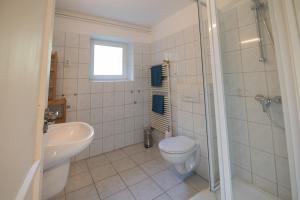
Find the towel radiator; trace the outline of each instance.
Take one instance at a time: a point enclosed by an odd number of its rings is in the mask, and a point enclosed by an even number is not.
[[[151,77],[149,82],[151,90],[149,100],[150,117],[150,121],[151,127],[163,133],[167,130],[171,131],[172,127],[172,115],[171,102],[170,95],[171,97],[170,91],[171,93],[170,86],[170,63],[168,60],[164,60],[162,66],[162,73],[163,77],[162,86],[160,87],[152,87],[151,84]],[[152,96],[154,95],[163,95],[164,97],[164,113],[163,115],[156,113],[152,111]]]

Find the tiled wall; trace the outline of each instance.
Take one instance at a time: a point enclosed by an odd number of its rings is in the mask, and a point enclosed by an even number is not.
[[[276,96],[280,96],[280,87],[278,78],[278,74],[273,45],[267,35],[266,29],[263,27],[263,46],[266,59],[265,63],[259,61],[259,50],[257,42],[247,43],[243,44],[240,42],[259,37],[257,35],[254,15],[252,10],[250,1],[226,10],[222,10],[220,19],[221,21],[222,37],[223,67],[226,99],[226,103],[228,118],[228,125],[230,140],[231,160],[233,168],[233,174],[249,182],[253,183],[262,189],[272,193],[284,199],[290,199],[290,186],[288,160],[285,135],[284,129],[280,128],[270,121],[266,113],[263,112],[261,106],[254,98],[255,95],[260,94],[271,97]],[[281,126],[284,126],[283,121],[283,115],[281,105],[273,104],[271,107],[271,115],[274,121]]]
[[[144,99],[147,100],[147,92],[144,93],[144,85],[147,87],[144,76],[143,68],[150,65],[150,46],[146,44],[133,44],[134,52],[134,66],[129,66],[134,68],[134,81],[102,82],[93,82],[89,80],[90,40],[89,35],[85,35],[74,33],[67,33],[60,31],[55,31],[54,36],[53,50],[58,52],[59,60],[57,86],[58,84],[57,97],[59,98],[63,96],[67,99],[67,121],[82,121],[91,124],[95,130],[95,137],[90,146],[76,157],[76,159],[82,159],[140,142],[143,140],[143,127],[148,125],[148,108],[147,103],[144,103]]]
[[[171,86],[171,96],[172,112],[173,130],[176,135],[185,135],[196,140],[199,145],[200,155],[200,165],[197,171],[204,178],[208,179],[208,164],[207,141],[205,119],[203,85],[202,68],[200,56],[201,56],[200,52],[199,29],[198,25],[194,25],[183,30],[154,42],[152,45],[152,65],[160,63],[165,59],[170,60]]]

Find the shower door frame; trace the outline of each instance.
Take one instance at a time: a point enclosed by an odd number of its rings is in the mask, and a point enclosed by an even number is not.
[[[276,59],[278,64],[278,73],[280,82],[282,98],[282,104],[284,112],[284,119],[286,131],[287,145],[291,185],[291,191],[293,200],[300,200],[300,110],[300,57],[296,55],[300,53],[300,38],[299,29],[295,12],[293,0],[269,0],[270,8],[270,15],[274,37],[276,55]],[[222,68],[221,49],[221,44],[219,28],[220,26],[217,15],[216,0],[207,0],[207,4],[209,31],[211,59],[212,74],[214,93],[217,136],[219,159],[221,194],[222,200],[229,200],[233,199],[231,169],[227,123],[224,87]]]

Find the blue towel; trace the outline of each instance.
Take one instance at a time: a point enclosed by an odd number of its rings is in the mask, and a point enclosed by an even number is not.
[[[152,98],[152,111],[160,114],[164,114],[164,96],[162,95],[153,95]]]
[[[163,80],[162,73],[162,65],[155,65],[157,66],[153,66],[151,69],[151,85],[155,87],[161,87],[162,85],[162,78]]]

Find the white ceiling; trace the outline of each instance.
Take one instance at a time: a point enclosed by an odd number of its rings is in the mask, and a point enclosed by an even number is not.
[[[102,17],[138,25],[146,26],[150,27],[157,24],[164,19],[171,15],[175,13],[182,8],[192,3],[192,0],[56,0],[56,8],[62,10],[72,11],[93,16]]]

